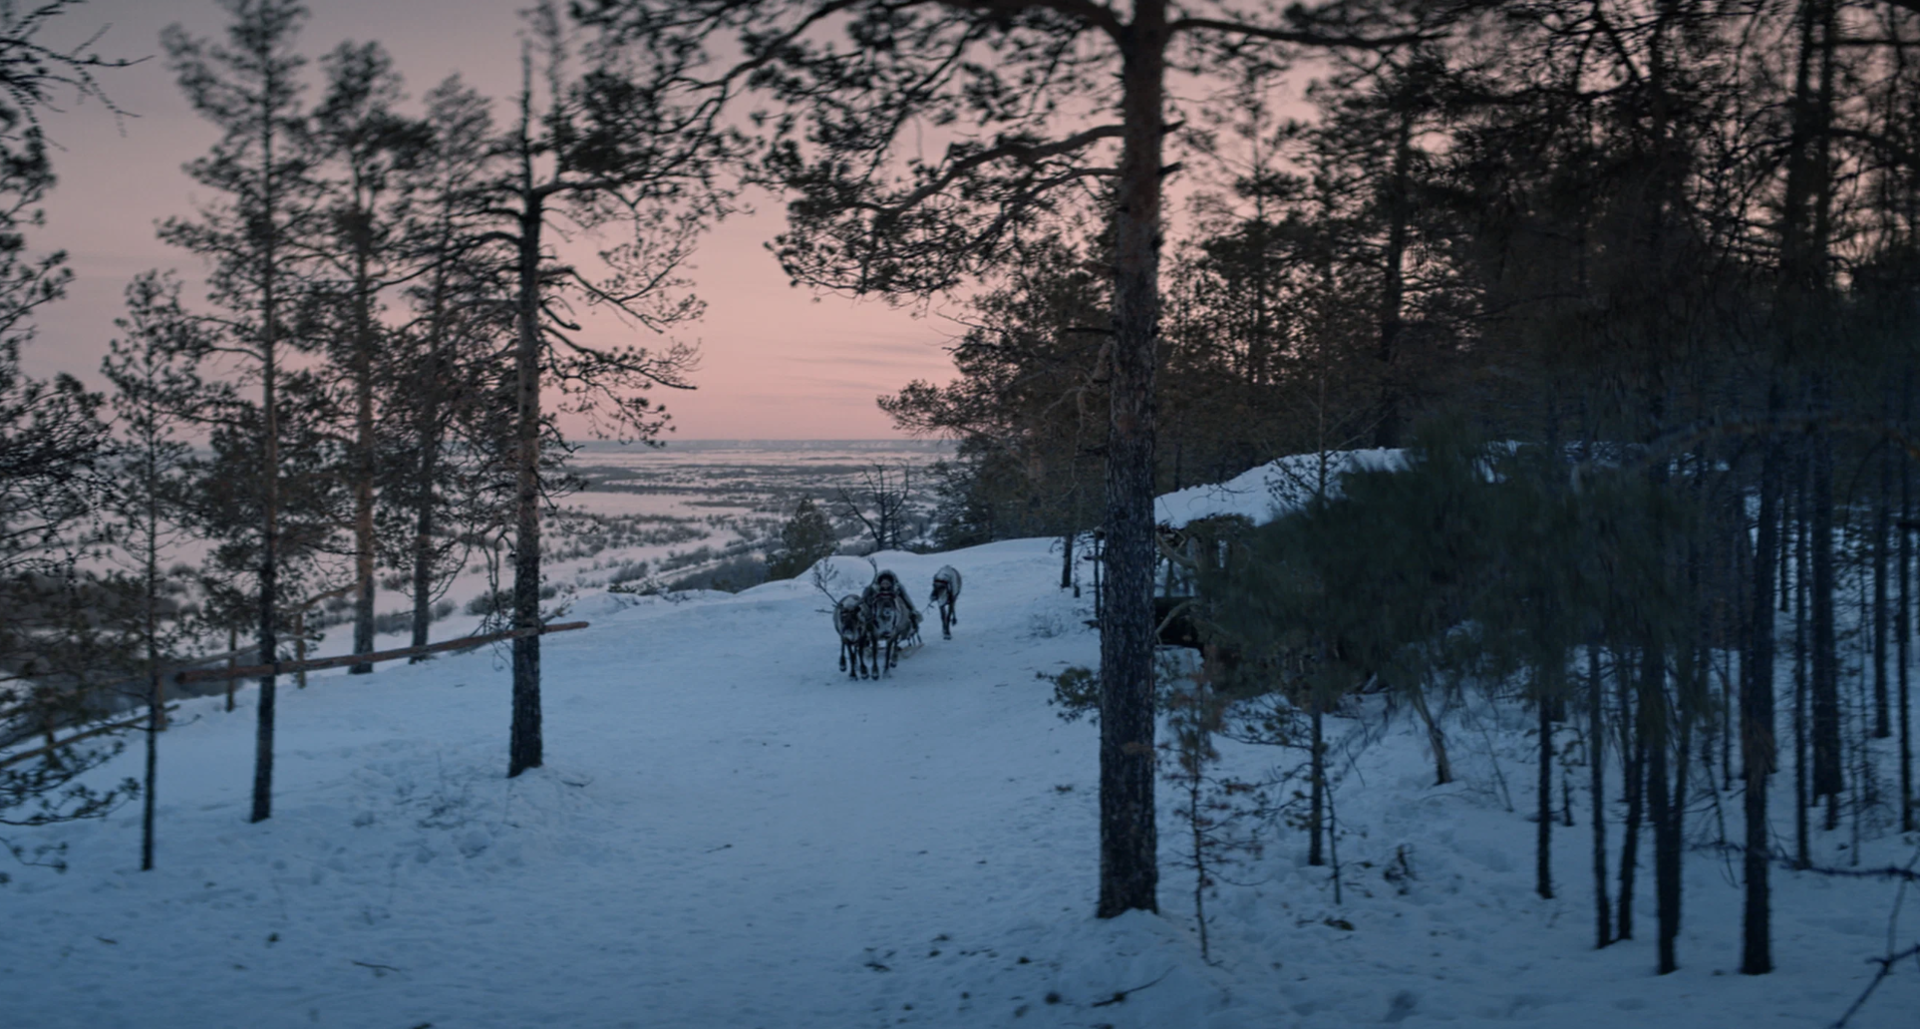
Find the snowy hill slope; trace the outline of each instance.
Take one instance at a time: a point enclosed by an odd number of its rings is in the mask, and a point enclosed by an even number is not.
[[[1237,515],[1263,525],[1280,513],[1300,506],[1323,488],[1331,495],[1339,494],[1339,476],[1350,470],[1371,470],[1402,467],[1405,452],[1392,448],[1289,455],[1256,467],[1225,482],[1192,486],[1156,498],[1155,521],[1178,529],[1194,519],[1223,515]]]
[[[1343,904],[1334,904],[1328,868],[1308,868],[1297,830],[1268,831],[1265,852],[1231,866],[1211,899],[1213,965],[1200,960],[1171,790],[1163,798],[1162,914],[1095,921],[1096,729],[1055,718],[1041,674],[1096,660],[1089,604],[1057,590],[1058,558],[1044,541],[1014,541],[939,556],[881,555],[923,602],[933,569],[951,562],[967,576],[953,641],[931,638],[886,681],[853,681],[837,671],[826,599],[803,580],[677,602],[595,595],[574,609],[594,625],[544,643],[546,768],[505,780],[508,673],[490,652],[282,689],[275,817],[246,823],[254,715],[194,700],[162,740],[158,870],[137,872],[138,812],[13,838],[71,844],[69,874],[22,868],[0,893],[0,1006],[9,1027],[515,1027],[1216,1026],[1809,1026],[1830,1024],[1872,977],[1864,958],[1886,951],[1892,885],[1779,873],[1774,976],[1736,976],[1739,895],[1719,857],[1691,853],[1681,972],[1656,979],[1647,940],[1591,950],[1586,827],[1557,833],[1560,900],[1531,895],[1531,827],[1503,801],[1504,780],[1527,810],[1523,726],[1456,727],[1460,783],[1433,789],[1424,746],[1405,721],[1337,717]],[[1909,1027],[1920,1004],[1920,971],[1903,966],[1851,1025]],[[1225,759],[1249,772],[1298,760],[1298,753],[1238,748]],[[1883,839],[1865,864],[1904,862],[1916,843]],[[135,770],[133,749],[108,774]],[[1911,903],[1899,938],[1915,935]]]

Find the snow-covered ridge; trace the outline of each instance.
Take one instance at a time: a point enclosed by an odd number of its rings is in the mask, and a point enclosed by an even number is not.
[[[1202,518],[1230,515],[1245,517],[1258,526],[1302,505],[1324,487],[1329,496],[1338,496],[1339,476],[1348,471],[1404,467],[1406,451],[1398,449],[1368,449],[1287,456],[1252,469],[1226,482],[1189,487],[1158,497],[1155,506],[1155,523],[1177,528]]]

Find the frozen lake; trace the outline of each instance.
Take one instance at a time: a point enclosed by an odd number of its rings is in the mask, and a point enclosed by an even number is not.
[[[586,490],[566,497],[562,505],[607,514],[667,514],[698,517],[720,510],[786,516],[802,496],[830,500],[840,486],[857,486],[862,474],[880,466],[896,472],[903,467],[917,472],[954,453],[954,445],[945,441],[886,440],[806,441],[699,440],[671,441],[660,449],[598,441],[581,443],[571,462],[572,470],[590,483]]]

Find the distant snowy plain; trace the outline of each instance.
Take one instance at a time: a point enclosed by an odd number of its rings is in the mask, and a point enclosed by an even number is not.
[[[1886,881],[1775,872],[1775,974],[1740,977],[1738,867],[1714,852],[1689,852],[1679,973],[1654,976],[1652,886],[1643,850],[1637,940],[1593,950],[1586,792],[1575,784],[1576,829],[1555,831],[1558,900],[1533,895],[1529,716],[1458,710],[1450,724],[1460,782],[1434,788],[1425,740],[1404,715],[1383,724],[1376,698],[1331,719],[1343,898],[1335,903],[1330,868],[1307,866],[1303,833],[1276,826],[1259,855],[1241,854],[1208,895],[1212,962],[1201,960],[1175,791],[1162,791],[1160,912],[1096,920],[1097,728],[1058,718],[1042,675],[1098,660],[1090,598],[1058,589],[1059,551],[1035,539],[935,555],[879,554],[923,602],[933,570],[950,562],[966,576],[953,640],[930,638],[883,681],[852,680],[836,670],[827,599],[804,578],[727,593],[640,598],[581,588],[570,611],[593,626],[543,641],[546,767],[505,779],[509,675],[497,651],[281,686],[274,818],[248,824],[255,688],[228,714],[216,697],[187,701],[161,742],[157,870],[137,871],[138,810],[86,824],[7,832],[18,842],[69,843],[67,874],[20,867],[0,893],[0,1024],[11,1027],[764,1027],[999,1026],[1272,1029],[1297,1026],[1816,1027],[1832,1024],[1873,977],[1868,959],[1920,937],[1920,902]],[[1920,966],[1896,970],[1850,1026],[1883,1029],[1920,1025]],[[1298,752],[1225,744],[1222,767],[1251,776],[1300,761]],[[1907,864],[1920,842],[1885,833],[1865,847],[1863,866]],[[1846,832],[1819,835],[1819,863],[1846,865]],[[831,561],[841,586],[865,583],[866,562]],[[138,741],[103,774],[137,775]],[[1702,807],[1694,828],[1704,835],[1720,812]],[[1264,487],[1251,479],[1215,497],[1238,497]],[[1737,795],[1721,804],[1737,837]]]

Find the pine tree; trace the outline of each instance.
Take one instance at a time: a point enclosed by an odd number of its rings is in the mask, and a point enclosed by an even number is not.
[[[381,475],[383,413],[376,404],[381,380],[392,380],[381,367],[393,333],[381,320],[382,293],[418,273],[405,248],[405,173],[419,158],[426,141],[427,127],[397,114],[403,83],[381,45],[343,43],[322,59],[327,91],[312,113],[305,137],[319,209],[310,258],[317,277],[315,301],[327,335],[330,361],[341,381],[346,463],[342,472],[351,492],[353,654],[373,651],[377,556],[376,491]],[[371,663],[351,665],[349,674],[371,673]]]
[[[802,573],[821,559],[834,553],[839,542],[830,520],[809,498],[802,498],[796,505],[793,516],[782,528],[778,553],[768,564],[768,577],[774,579],[792,578]]]
[[[282,450],[294,399],[287,396],[289,355],[314,349],[315,341],[292,331],[303,290],[295,255],[312,230],[315,215],[300,72],[306,61],[292,47],[307,10],[298,0],[220,0],[230,19],[224,44],[193,38],[175,24],[162,35],[169,63],[195,110],[224,131],[211,153],[188,164],[189,175],[216,194],[196,219],[170,219],[160,229],[163,240],[209,258],[209,295],[222,311],[217,334],[191,337],[191,361],[232,359],[237,377],[259,388],[259,401],[249,405],[230,389],[220,390],[228,436],[214,440],[219,456],[236,461],[228,469],[251,468],[244,499],[259,519],[253,533],[255,633],[261,661],[277,661],[280,637],[279,606],[284,601],[283,552],[291,526],[283,524],[287,473]],[[271,816],[276,677],[271,671],[260,678],[252,821]]]
[[[40,206],[55,183],[50,146],[38,118],[62,89],[116,110],[94,75],[128,62],[101,57],[88,42],[68,49],[48,44],[40,35],[50,24],[79,5],[80,0],[51,0],[37,5],[0,5],[0,613],[0,739],[14,741],[45,733],[61,718],[87,716],[90,698],[83,696],[84,673],[106,654],[87,622],[109,595],[81,574],[75,563],[90,514],[106,494],[108,429],[99,416],[104,399],[68,374],[41,381],[22,372],[21,350],[35,341],[37,312],[64,297],[71,277],[63,250],[36,254],[30,232],[42,223]],[[132,780],[109,786],[89,782],[89,774],[120,750],[112,740],[60,747],[38,760],[0,765],[0,826],[30,826],[105,815],[139,787]],[[29,847],[0,836],[0,849],[27,863],[60,866],[59,847]]]
[[[393,338],[385,385],[404,424],[394,431],[404,442],[387,491],[387,538],[400,541],[391,560],[410,571],[413,646],[428,643],[434,600],[478,537],[505,524],[488,466],[499,459],[497,430],[488,422],[504,346],[514,331],[508,277],[488,252],[485,184],[495,173],[494,128],[485,99],[453,75],[426,94],[428,140],[408,174],[412,221],[407,249],[418,275],[404,293],[411,316]]]
[[[146,688],[145,764],[143,768],[141,870],[154,868],[158,738],[166,723],[163,660],[171,655],[182,634],[176,612],[166,595],[176,585],[162,569],[162,553],[185,539],[182,508],[185,463],[191,449],[180,435],[180,409],[190,403],[194,385],[172,359],[184,349],[169,337],[190,329],[178,301],[179,286],[175,281],[149,273],[138,277],[127,289],[127,315],[116,322],[125,335],[113,341],[101,371],[116,390],[111,402],[117,419],[116,472],[111,508],[118,520],[118,546],[134,562],[133,581],[138,622],[131,635]]]
[[[695,350],[676,341],[658,349],[590,344],[571,312],[574,300],[659,334],[701,312],[680,274],[703,227],[727,210],[729,197],[714,177],[727,140],[706,128],[707,111],[683,107],[679,93],[688,80],[675,68],[631,67],[610,51],[582,74],[573,69],[573,47],[554,1],[545,0],[531,10],[516,121],[499,142],[506,166],[484,191],[499,220],[490,237],[502,240],[516,314],[511,443],[506,447],[514,488],[512,627],[513,692],[508,776],[543,764],[540,694],[541,458],[554,426],[543,410],[543,388],[557,388],[573,410],[602,418],[599,424],[630,439],[651,440],[666,426],[666,415],[646,394],[651,387],[688,388]],[[600,253],[610,273],[598,279],[553,259],[547,234],[556,217],[588,230],[616,229],[626,236]]]

